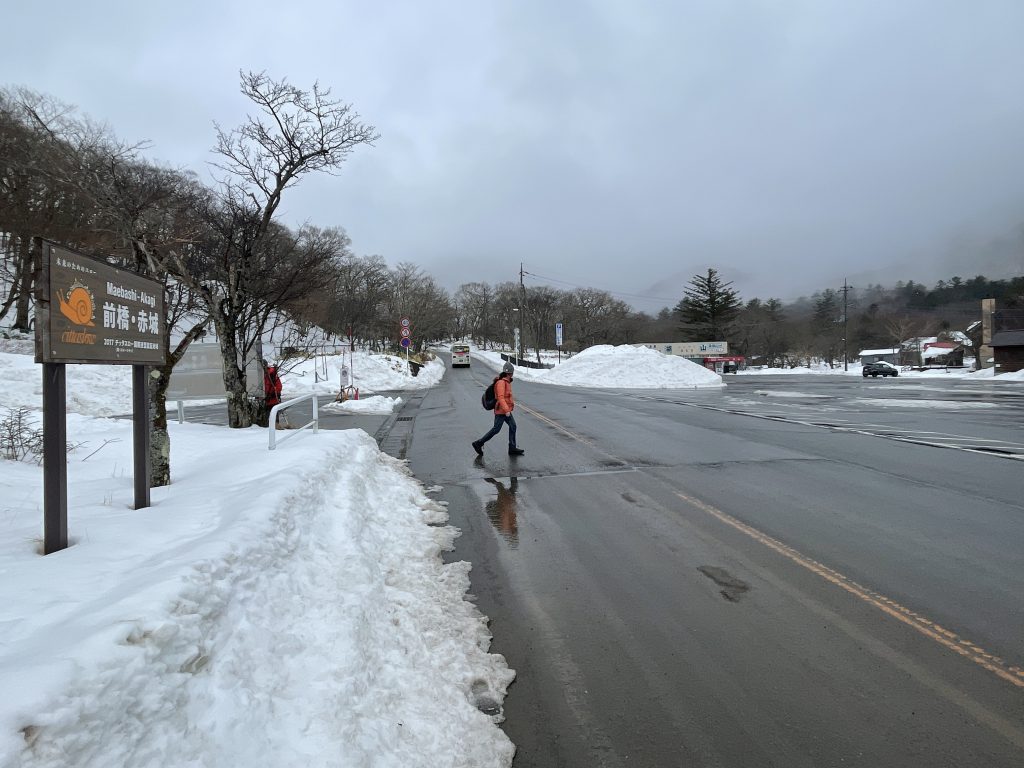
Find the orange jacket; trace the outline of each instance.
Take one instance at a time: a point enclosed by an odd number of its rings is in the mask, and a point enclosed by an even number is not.
[[[511,382],[507,379],[503,377],[499,377],[495,383],[495,389],[496,405],[494,411],[496,415],[503,415],[513,412],[515,403],[512,392]]]

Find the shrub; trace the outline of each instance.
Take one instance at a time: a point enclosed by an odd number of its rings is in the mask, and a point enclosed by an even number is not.
[[[0,458],[16,461],[33,461],[37,463],[41,462],[43,451],[43,431],[32,418],[31,413],[26,407],[7,408],[7,415],[0,420]]]

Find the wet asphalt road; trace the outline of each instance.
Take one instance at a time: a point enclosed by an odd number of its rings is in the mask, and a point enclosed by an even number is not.
[[[449,370],[441,384],[401,413],[410,430],[401,450],[425,485],[442,485],[453,523],[463,531],[451,558],[472,562],[472,594],[491,621],[493,651],[503,653],[518,675],[505,702],[505,730],[518,746],[515,766],[1024,766],[1024,469],[1024,393],[1021,385],[812,377],[729,377],[726,391],[603,392],[515,383],[519,440],[527,455],[510,459],[499,434],[478,460],[468,444],[488,428],[491,416],[479,406],[479,394],[493,374],[478,362],[469,370]]]

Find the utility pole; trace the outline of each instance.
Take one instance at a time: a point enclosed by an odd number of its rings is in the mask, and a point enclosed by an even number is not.
[[[848,371],[848,354],[847,350],[848,324],[848,296],[849,288],[846,277],[844,278],[843,293],[843,343],[844,365],[844,372]]]
[[[519,275],[520,277],[520,312],[519,312],[521,327],[521,331],[519,335],[519,348],[517,352],[518,357],[517,364],[520,364],[524,357],[525,335],[525,327],[526,323],[525,312],[525,298],[524,271],[522,262],[521,262]]]

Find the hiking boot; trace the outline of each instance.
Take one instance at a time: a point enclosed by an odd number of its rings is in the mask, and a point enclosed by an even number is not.
[[[477,454],[483,456],[483,449],[482,444],[478,441],[474,441],[471,445]]]
[[[517,456],[522,455],[526,452],[522,449],[513,446],[508,448],[508,454],[512,456]]]

